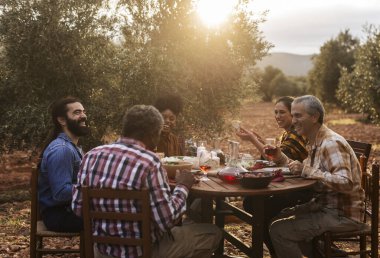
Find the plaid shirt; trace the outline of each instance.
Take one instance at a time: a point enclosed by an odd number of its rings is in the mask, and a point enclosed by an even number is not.
[[[156,241],[166,231],[173,227],[176,221],[186,209],[186,200],[188,193],[187,188],[181,185],[176,186],[172,194],[169,186],[166,172],[162,167],[158,157],[152,152],[146,149],[143,143],[129,138],[122,138],[113,144],[100,146],[93,149],[84,156],[78,175],[78,184],[74,186],[72,206],[74,212],[80,217],[82,213],[82,201],[81,184],[96,188],[131,189],[137,190],[145,187],[150,190],[150,196],[152,212],[152,233],[153,241]],[[141,235],[140,229],[136,223],[105,221],[94,221],[94,235],[114,235],[123,237],[130,236],[137,236]],[[100,253],[117,257],[137,257],[142,255],[142,251],[140,247],[97,244]],[[104,202],[104,199],[94,200],[93,205],[100,210],[106,210],[135,211],[139,209],[137,204],[130,201],[126,203],[120,202],[116,200]]]
[[[304,168],[301,175],[310,178],[319,179],[315,189],[320,195],[317,201],[321,201],[324,206],[328,208],[337,209],[345,216],[357,221],[361,221],[363,215],[364,205],[364,191],[361,187],[361,175],[359,163],[353,150],[343,137],[323,125],[322,125],[317,134],[314,144],[307,146],[309,153],[308,158],[304,160]]]

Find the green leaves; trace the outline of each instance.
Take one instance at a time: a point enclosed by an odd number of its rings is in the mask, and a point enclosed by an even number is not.
[[[198,21],[191,0],[168,1],[164,0],[121,0],[113,12],[111,1],[91,0],[72,0],[64,1],[42,0],[11,0],[1,2],[0,31],[1,43],[0,58],[0,109],[0,140],[6,149],[40,147],[50,126],[47,108],[52,101],[63,96],[73,95],[82,99],[92,130],[92,136],[81,141],[86,149],[98,145],[104,134],[118,132],[124,110],[134,104],[151,104],[159,94],[176,92],[183,97],[185,105],[182,127],[186,134],[196,132],[210,135],[221,132],[224,123],[221,117],[227,112],[232,112],[239,107],[241,99],[254,92],[255,81],[247,71],[266,53],[269,46],[258,30],[258,22],[243,7],[244,0],[224,27],[213,30],[203,27]]]
[[[313,58],[314,67],[309,73],[308,77],[309,77],[310,88],[312,89],[312,93],[318,96],[323,101],[327,103],[334,104],[338,103],[336,96],[339,81],[341,74],[340,69],[344,68],[351,72],[354,62],[354,56],[356,48],[359,44],[359,40],[352,37],[348,30],[344,30],[346,31],[340,32],[338,36],[324,43],[320,49],[320,53]]]
[[[367,113],[371,121],[378,123],[380,123],[380,72],[379,68],[380,64],[380,33],[378,28],[372,27],[367,27],[367,39],[362,45],[358,47],[355,57],[355,62],[354,69],[350,71],[346,69],[342,69],[342,76],[339,82],[338,97],[342,102],[343,105],[346,109],[362,113]]]

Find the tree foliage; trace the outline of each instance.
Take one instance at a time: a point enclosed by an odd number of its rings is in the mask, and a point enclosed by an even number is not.
[[[346,69],[342,69],[342,76],[339,83],[338,96],[343,106],[350,110],[362,113],[365,113],[369,115],[371,120],[377,123],[380,123],[380,33],[379,29],[372,26],[367,28],[367,35],[366,42],[359,47],[358,48],[355,57],[355,63],[353,71]]]
[[[283,96],[297,96],[305,94],[307,90],[308,86],[305,77],[288,77],[279,69],[271,66],[267,66],[261,74],[260,78],[259,87],[260,91],[259,91],[262,95],[262,100],[267,101],[271,101],[275,98]]]
[[[223,129],[223,121],[220,117],[227,111],[231,111],[239,106],[241,98],[254,91],[255,84],[246,82],[248,68],[254,65],[256,60],[264,56],[269,46],[258,29],[258,25],[262,20],[253,18],[251,13],[246,12],[247,1],[241,1],[230,19],[219,28],[209,29],[198,23],[192,0],[177,0],[173,1],[157,0],[142,1],[136,0],[120,0],[115,15],[109,15],[110,9],[108,1],[94,0],[69,0],[65,1],[43,0],[10,0],[0,3],[0,47],[0,104],[1,108],[0,121],[0,140],[5,148],[28,148],[39,145],[46,134],[50,125],[47,107],[54,100],[65,95],[73,95],[81,98],[88,113],[92,131],[92,138],[84,141],[88,147],[98,144],[104,133],[118,131],[122,111],[134,104],[152,104],[157,95],[169,92],[177,92],[185,99],[186,126],[191,127],[193,131],[214,133]]]
[[[323,102],[337,104],[336,92],[341,74],[340,70],[343,66],[350,72],[352,69],[354,62],[354,56],[355,50],[359,44],[359,40],[353,37],[349,32],[349,30],[344,30],[346,31],[340,32],[338,36],[324,43],[320,49],[320,54],[313,56],[313,62],[314,66],[308,74],[311,93],[317,95]]]
[[[20,148],[34,146],[40,143],[47,133],[50,122],[47,110],[50,103],[61,96],[73,95],[82,99],[90,114],[96,115],[100,109],[104,113],[107,108],[107,101],[102,100],[110,98],[108,90],[114,84],[112,77],[114,66],[112,62],[115,52],[114,47],[103,33],[109,30],[109,23],[97,14],[102,5],[102,1],[83,1],[79,0],[63,1],[9,0],[2,4],[3,13],[0,17],[0,27],[1,43],[5,49],[2,58],[4,78],[0,89],[1,109],[5,111],[0,114],[1,123],[0,128],[2,144],[9,148]],[[94,127],[94,139],[100,135],[99,124]],[[102,117],[106,123],[107,116]],[[91,138],[86,140],[91,143]]]

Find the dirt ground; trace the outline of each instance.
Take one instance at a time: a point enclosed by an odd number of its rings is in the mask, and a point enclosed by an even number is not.
[[[35,164],[35,160],[32,156],[31,152],[16,152],[11,154],[7,154],[0,157],[0,258],[17,257],[29,257],[29,220],[30,210],[29,193],[28,191],[31,167]],[[359,114],[345,114],[338,110],[334,110],[327,113],[326,122],[328,126],[348,139],[373,143],[370,161],[374,158],[379,159],[380,153],[380,127],[373,125],[360,122],[364,120],[364,116]],[[282,130],[278,128],[273,116],[273,103],[257,103],[259,104],[245,103],[239,114],[232,118],[241,120],[244,127],[254,130],[263,137],[275,137],[281,134]],[[249,227],[244,224],[237,224],[233,223],[228,225],[229,229],[242,239],[250,239]],[[254,157],[258,157],[258,152],[252,149],[251,145],[244,142],[241,142],[240,152],[251,153]],[[77,245],[79,240],[75,239],[67,242],[48,242],[53,246],[57,245],[70,246]],[[230,245],[226,245],[227,254],[245,257],[230,246]],[[230,139],[238,140],[232,133]],[[266,251],[264,257],[269,257]],[[66,257],[77,257],[67,255]]]

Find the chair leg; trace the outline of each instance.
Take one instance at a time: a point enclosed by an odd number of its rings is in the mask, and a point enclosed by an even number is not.
[[[332,243],[331,236],[329,232],[326,232],[324,235],[324,247],[325,257],[327,258],[331,258],[332,256],[332,248],[331,250]]]
[[[36,245],[34,246],[36,254],[35,257],[37,258],[41,258],[42,256],[42,254],[36,249],[42,249],[43,247],[43,238],[39,236],[37,236],[36,239]]]
[[[85,252],[84,237],[84,231],[81,231],[80,236],[80,258],[86,258]]]
[[[225,218],[225,214],[220,209],[221,203],[220,205],[221,200],[216,200],[215,224],[222,230],[222,234],[224,235]],[[224,251],[224,236],[223,236],[218,247],[215,252],[215,254],[219,255],[223,255]]]
[[[36,235],[32,233],[31,232],[30,239],[30,258],[36,258]]]
[[[313,251],[313,256],[314,258],[318,258],[321,257],[320,251],[319,238],[320,237],[315,237],[315,239],[314,237],[312,241]]]
[[[360,251],[362,251],[361,255],[360,253],[360,258],[365,258],[367,257],[366,253],[362,252],[366,250],[366,236],[360,236]]]

